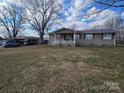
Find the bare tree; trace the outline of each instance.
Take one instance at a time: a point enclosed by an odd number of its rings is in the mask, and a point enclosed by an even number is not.
[[[104,26],[102,25],[97,24],[93,26],[89,29],[95,29],[93,30],[100,29],[104,29]]]
[[[124,8],[124,0],[93,0],[94,2],[98,4],[103,5],[107,8],[108,7],[109,8],[110,7],[123,8]]]
[[[117,31],[118,31],[118,37],[117,35],[118,39],[122,40],[123,37],[124,39],[124,21],[119,15],[118,17],[112,18],[108,20],[104,23],[104,28],[111,29]]]
[[[115,17],[108,20],[104,23],[105,28],[106,28],[118,31],[119,30],[122,28],[123,24],[123,19],[122,18],[118,16],[119,17]]]
[[[28,21],[31,27],[31,29],[35,30],[39,35],[41,39],[41,43],[43,43],[43,37],[45,34],[55,22],[57,19],[60,12],[61,6],[56,0],[26,0],[28,1],[24,0],[25,2],[23,3],[26,3],[27,13],[28,17]]]
[[[23,8],[17,4],[16,3],[8,2],[10,3],[6,3],[8,4],[4,6],[0,9],[0,25],[2,29],[6,32],[6,37],[10,38],[14,38],[13,39],[17,37],[17,36],[22,30],[23,26],[25,22],[24,18],[25,12],[24,8]]]
[[[124,0],[93,0],[95,3],[96,4],[101,6],[102,7],[101,10],[95,12],[94,14],[98,14],[102,12],[107,9],[112,8],[117,9],[118,7],[121,11],[120,10],[120,15],[123,11],[124,7]]]
[[[93,19],[95,19],[98,15],[99,17],[99,14],[107,9],[118,9],[119,11],[118,10],[119,15],[123,15],[122,14],[124,10],[124,0],[92,0],[92,4],[90,8],[90,10],[93,6],[97,6],[96,5],[100,7],[100,9],[96,10],[91,13],[88,13],[86,17],[90,17],[93,16],[92,20]]]

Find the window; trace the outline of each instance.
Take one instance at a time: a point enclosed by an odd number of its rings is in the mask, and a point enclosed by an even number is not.
[[[107,40],[108,38],[109,40],[112,39],[112,34],[103,34],[103,39]]]
[[[93,34],[85,34],[85,39],[93,39]]]
[[[66,35],[66,40],[71,40],[72,39],[71,35]]]

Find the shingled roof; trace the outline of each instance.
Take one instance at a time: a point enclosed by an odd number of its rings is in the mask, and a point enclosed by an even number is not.
[[[93,30],[95,29],[91,30],[75,30],[67,28],[62,28],[60,29],[59,29],[49,33],[50,34],[56,33],[60,31],[65,30],[78,33],[116,33],[118,32],[111,29],[97,29]]]
[[[81,30],[76,32],[87,33],[114,33],[118,32],[110,29],[96,29],[94,30]]]

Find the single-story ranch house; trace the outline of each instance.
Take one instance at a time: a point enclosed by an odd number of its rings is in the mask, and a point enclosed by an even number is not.
[[[79,46],[77,45],[82,46],[116,46],[116,33],[118,32],[109,29],[105,29],[91,30],[74,30],[66,28],[63,28],[59,29],[55,31],[49,33],[49,44],[52,45],[67,46],[77,46],[75,45]]]

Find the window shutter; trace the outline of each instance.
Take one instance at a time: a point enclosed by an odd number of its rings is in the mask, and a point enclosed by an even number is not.
[[[112,35],[112,39],[114,39],[114,32]]]
[[[101,34],[101,39],[103,39],[103,34]]]
[[[82,34],[80,34],[79,38],[81,39]]]
[[[85,39],[86,38],[86,34],[82,35],[85,36],[83,38]]]
[[[64,33],[64,40],[66,40],[66,35]]]

